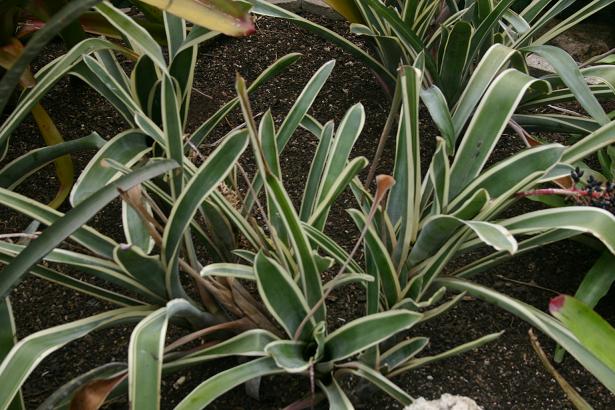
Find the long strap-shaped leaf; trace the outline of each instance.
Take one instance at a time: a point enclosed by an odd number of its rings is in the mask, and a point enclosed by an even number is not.
[[[333,137],[334,127],[333,121],[326,123],[319,137],[319,144],[313,158],[301,201],[300,214],[301,221],[307,221],[312,213],[317,199],[317,194],[321,181],[327,158],[330,151]]]
[[[205,315],[185,300],[181,299],[176,299],[169,302],[167,306],[152,313],[142,320],[135,328],[131,336],[128,356],[129,368],[128,373],[130,405],[132,409],[160,409],[160,387],[162,367],[163,351],[168,323],[174,316],[198,316]]]
[[[157,176],[177,166],[174,161],[156,161],[120,178],[92,195],[50,226],[21,253],[17,257],[13,262],[3,270],[0,281],[0,295],[6,295],[19,281],[28,270],[43,257],[76,231],[104,207],[119,195],[118,189],[127,190],[143,181]]]
[[[568,53],[557,47],[544,45],[544,46],[525,47],[524,51],[528,51],[536,54],[544,58],[556,70],[564,84],[573,92],[576,97],[578,102],[599,124],[604,125],[611,121],[596,98],[592,93],[576,63]]]
[[[11,350],[16,342],[16,329],[11,306],[9,298],[7,297],[0,304],[0,360],[4,360]],[[7,410],[21,410],[25,409],[25,406],[22,395],[20,391],[9,405],[8,404]]]
[[[334,377],[329,384],[325,384],[319,380],[317,382],[321,390],[323,390],[326,396],[329,403],[330,409],[343,410],[354,410],[354,407],[342,388],[341,388]]]
[[[245,149],[248,141],[247,132],[242,131],[227,136],[225,140],[207,159],[198,169],[178,198],[172,210],[163,235],[163,248],[162,252],[163,262],[169,269],[176,263],[180,244],[185,231],[196,213],[198,208],[204,200],[220,183],[234,166],[237,159]]]
[[[613,3],[614,0],[594,0],[590,2],[586,2],[585,6],[570,16],[560,22],[545,32],[537,39],[532,41],[531,44],[540,45],[548,42],[563,32],[571,28],[582,21]],[[532,30],[526,33],[522,39],[529,39],[529,36],[536,34],[544,25],[549,22],[552,18],[543,20],[543,24],[537,24],[533,25]],[[569,0],[563,4],[574,3],[574,0]],[[551,9],[549,12],[544,14],[551,14]]]
[[[399,280],[393,262],[385,245],[380,238],[372,224],[369,225],[365,238],[366,250],[374,266],[374,271],[368,270],[372,275],[377,273],[379,277],[379,281],[382,285],[382,291],[387,304],[389,307],[398,302],[401,296],[401,290]],[[365,229],[366,219],[366,215],[354,209],[348,211],[353,220],[361,232]],[[375,303],[377,307],[381,294],[379,289],[375,296],[377,300]]]
[[[47,329],[33,334],[20,341],[15,346],[4,360],[0,366],[0,382],[3,387],[0,391],[0,408],[5,409],[13,399],[21,385],[43,359],[66,344],[72,341],[82,337],[95,330],[110,326],[136,321],[148,315],[151,310],[151,307],[130,307],[107,312],[84,319]]]
[[[314,319],[318,322],[325,321],[325,307],[321,300],[323,294],[320,274],[310,242],[302,226],[298,215],[280,180],[273,175],[267,166],[254,122],[245,85],[243,78],[237,77],[236,87],[241,103],[242,111],[248,127],[249,134],[259,171],[257,176],[264,180],[268,199],[278,214],[291,243],[300,274],[301,286],[307,302],[310,308],[319,305],[314,314]],[[327,63],[324,67],[328,65],[332,67],[331,63]]]
[[[261,297],[269,311],[285,330],[290,337],[293,338],[298,327],[303,321],[309,310],[307,303],[301,291],[293,279],[290,273],[285,271],[278,263],[259,252],[256,257],[254,265],[254,273],[257,280],[258,290]],[[312,337],[313,324],[313,320],[308,321],[300,338],[304,339]]]
[[[465,221],[456,217],[447,215],[438,215],[425,221],[423,227],[410,255],[409,263],[413,266],[425,259],[434,255],[446,242],[450,238],[451,234],[462,226],[465,226],[473,231],[478,238],[498,251],[504,250],[512,254],[516,253],[518,245],[515,239],[508,230],[499,225],[482,221]]]
[[[283,373],[284,369],[278,368],[273,358],[263,357],[246,363],[217,374],[202,383],[183,399],[175,408],[175,410],[189,410],[205,408],[209,404],[224,393],[241,384],[252,379],[268,375]]]
[[[566,149],[562,157],[561,161],[570,164],[572,164],[583,159],[602,148],[611,144],[615,143],[615,121],[612,121],[605,125]]]
[[[291,108],[279,129],[276,136],[277,150],[281,153],[306,114],[311,107],[320,91],[329,77],[335,65],[335,60],[331,60],[323,65],[310,79]],[[252,183],[254,192],[258,194],[263,184],[263,180],[261,175],[257,174]],[[250,210],[254,201],[253,195],[247,195],[244,207],[244,211]]]
[[[420,321],[422,314],[416,312],[397,310],[374,314],[354,320],[347,324],[339,328],[325,338],[324,353],[323,361],[337,361],[342,360],[367,349],[391,337],[395,334],[403,330],[409,329]]]
[[[175,89],[172,78],[168,75],[164,74],[162,80],[162,119],[166,143],[166,151],[167,157],[174,160],[178,163],[182,164],[184,159],[183,146],[183,128],[180,116],[180,103],[178,97],[176,96]],[[181,193],[183,185],[183,168],[176,170],[170,175],[171,183],[171,194],[175,200]]]
[[[231,36],[240,36],[250,34],[254,31],[254,24],[248,12],[250,7],[244,2],[233,0],[175,0],[171,1],[163,0],[144,0],[144,2],[192,22],[196,25],[206,27],[212,30],[218,31]]]
[[[223,118],[230,112],[239,105],[239,99],[235,97],[223,106],[194,131],[189,140],[194,145],[199,146]],[[247,90],[249,95],[256,90],[262,85],[299,59],[301,55],[298,53],[290,53],[277,60],[261,73],[250,85]]]
[[[521,189],[542,177],[557,164],[564,152],[565,148],[558,144],[549,144],[532,148],[521,152],[505,160],[498,163],[474,179],[449,205],[449,210],[455,210],[479,190],[484,188],[492,199],[500,197],[509,198]]]
[[[21,76],[33,59],[37,57],[47,43],[88,9],[100,0],[85,0],[78,3],[68,3],[57,12],[53,14],[43,27],[34,34],[20,57],[5,74],[0,81],[0,113],[2,113],[12,93],[14,88],[18,83]],[[3,145],[0,137],[0,147]]]
[[[74,65],[78,63],[83,55],[102,49],[114,49],[119,47],[106,40],[95,38],[89,38],[80,43],[64,55],[55,60],[48,66],[43,75],[37,77],[37,84],[25,94],[21,99],[18,105],[0,127],[0,147],[6,141],[14,130],[29,113],[32,109],[54,84],[62,78]]]
[[[276,336],[266,330],[256,329],[252,329],[243,332],[227,340],[202,350],[191,353],[177,360],[172,361],[163,364],[163,372],[168,371],[174,371],[188,366],[192,366],[207,361],[219,358],[231,356],[261,357],[266,356],[265,349],[271,342],[279,340]]]
[[[146,304],[143,301],[137,300],[86,282],[74,278],[69,275],[56,271],[39,264],[32,267],[29,273],[42,279],[96,298],[116,305],[119,307],[133,306]],[[0,254],[0,264],[10,264],[15,256]]]
[[[75,206],[106,185],[107,183],[120,175],[116,170],[108,166],[104,163],[104,159],[108,158],[118,162],[128,168],[134,165],[150,148],[149,138],[139,130],[127,130],[117,135],[107,142],[96,154],[90,161],[79,177],[73,188],[70,197],[71,204]]]
[[[615,393],[615,373],[593,355],[566,329],[557,321],[543,312],[529,305],[487,288],[465,280],[449,278],[438,278],[435,282],[450,289],[465,291],[472,295],[502,308],[536,327],[560,344],[582,364],[590,372],[611,391]]]
[[[615,216],[609,212],[605,210],[593,207],[583,206],[571,207],[555,208],[531,212],[515,217],[501,221],[498,223],[514,234],[531,232],[544,231],[552,229],[559,229],[574,230],[591,234],[601,241],[611,252],[615,254]]]
[[[290,20],[294,23],[318,34],[324,38],[334,43],[355,57],[362,61],[390,86],[394,89],[395,78],[394,74],[389,73],[387,69],[375,59],[366,52],[348,40],[334,32],[320,25],[315,24],[304,18],[264,0],[248,0],[253,6],[252,12],[263,15]]]
[[[88,136],[42,148],[31,150],[26,154],[12,161],[0,169],[0,186],[9,189],[13,189],[21,183],[25,179],[41,168],[47,165],[56,159],[66,155],[90,149],[101,148],[106,141],[95,132]]]
[[[474,115],[462,140],[457,154],[451,168],[451,197],[453,198],[469,183],[479,174],[500,137],[518,104],[528,88],[534,85],[546,85],[546,83],[528,76],[514,69],[508,69],[499,75],[493,82],[485,94]]]
[[[119,31],[126,37],[131,44],[132,48],[142,54],[147,54],[158,66],[163,72],[167,72],[167,66],[160,46],[151,36],[147,31],[134,20],[127,15],[116,8],[109,1],[106,1],[96,6],[97,10]]]
[[[489,48],[474,70],[474,72],[455,107],[452,120],[455,133],[455,138],[459,136],[463,130],[466,123],[474,111],[481,98],[488,87],[500,71],[513,57],[522,58],[518,51],[500,44],[496,44]]]
[[[64,214],[49,207],[17,193],[1,188],[0,189],[0,204],[10,208],[42,223],[46,225],[50,225],[65,216]],[[114,240],[100,233],[88,226],[83,226],[71,233],[71,239],[102,256],[111,257],[113,248],[118,244]]]
[[[344,369],[339,372],[347,372],[362,378],[369,382],[405,406],[409,406],[413,402],[413,398],[381,373],[362,363],[356,362],[351,362],[344,366]]]
[[[393,173],[395,184],[392,188],[387,204],[387,212],[393,224],[401,223],[397,237],[398,241],[393,256],[394,261],[398,267],[403,264],[412,243],[415,239],[418,231],[421,197],[421,175],[419,129],[419,100],[421,77],[421,72],[413,67],[404,67],[401,76],[402,104],[400,121],[397,136],[395,165]]]

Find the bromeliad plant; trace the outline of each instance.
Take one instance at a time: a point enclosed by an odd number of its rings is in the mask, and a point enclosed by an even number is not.
[[[288,20],[300,26],[313,31],[341,47],[371,68],[391,96],[391,106],[373,163],[377,163],[398,113],[401,100],[396,72],[399,64],[414,65],[422,70],[424,87],[422,97],[443,137],[448,139],[449,154],[456,148],[455,142],[473,112],[462,110],[468,99],[476,99],[484,93],[496,75],[506,68],[514,68],[528,75],[526,60],[529,55],[535,54],[544,59],[554,68],[555,73],[546,73],[542,78],[550,83],[551,89],[536,89],[524,96],[509,124],[524,140],[529,137],[528,132],[556,131],[567,134],[589,133],[611,121],[594,97],[613,98],[615,70],[606,64],[590,66],[588,61],[580,71],[575,61],[563,50],[546,44],[549,40],[612,3],[614,0],[596,0],[589,2],[577,12],[548,29],[549,23],[575,1],[568,0],[533,0],[519,14],[512,10],[515,0],[431,1],[332,0],[328,3],[351,22],[351,32],[366,36],[375,51],[374,57],[337,33],[263,0],[251,0],[254,13]],[[544,114],[558,104],[571,101],[580,104],[590,117],[579,118],[566,114]],[[450,110],[452,123],[440,113],[444,106]],[[588,87],[584,78],[594,78],[593,84]],[[366,184],[369,185],[375,176],[371,171]]]
[[[331,121],[323,126],[311,118],[304,126],[319,136],[320,142],[311,165],[300,209],[296,210],[283,185],[279,156],[289,137],[283,133],[284,126],[277,132],[269,111],[264,115],[258,128],[253,118],[244,81],[239,77],[237,86],[258,170],[257,176],[251,185],[253,196],[247,200],[246,211],[254,204],[266,222],[269,235],[257,252],[242,250],[237,252],[248,264],[218,263],[204,266],[201,276],[255,280],[259,294],[270,314],[285,331],[282,337],[264,339],[249,351],[236,353],[234,344],[219,344],[218,354],[257,356],[254,360],[218,374],[200,384],[178,405],[178,409],[202,408],[230,389],[253,378],[282,373],[293,374],[309,378],[321,391],[290,405],[302,409],[324,399],[331,408],[353,408],[348,392],[342,388],[341,377],[352,374],[379,388],[404,405],[410,404],[413,399],[389,379],[394,375],[473,348],[496,338],[499,334],[489,335],[435,356],[414,358],[429,343],[426,337],[394,338],[397,334],[444,312],[460,300],[459,296],[436,307],[436,303],[444,296],[444,289],[418,305],[413,305],[389,287],[397,278],[380,276],[380,269],[393,268],[387,249],[375,247],[378,242],[371,223],[393,182],[391,177],[379,176],[377,192],[368,213],[353,211],[352,215],[362,231],[350,254],[323,233],[332,201],[350,184],[357,188],[361,185],[356,176],[368,164],[364,157],[348,160],[351,149],[363,128],[364,114],[361,104],[348,109],[336,132]],[[334,322],[327,314],[326,300],[332,291],[351,282],[358,282],[365,285],[367,296],[365,315],[336,329],[329,329]],[[361,245],[370,255],[363,264],[354,257]],[[257,192],[264,186],[267,208],[259,202]],[[321,275],[328,271],[337,273],[325,283]],[[329,71],[333,64],[329,63],[320,69]],[[313,91],[307,86],[304,94]],[[293,117],[290,113],[284,123]]]
[[[79,13],[78,7],[67,5],[65,0],[46,1],[24,0],[8,0],[0,4],[0,13],[3,22],[0,31],[0,67],[10,71],[1,82],[11,82],[10,77],[19,78],[20,86],[26,91],[21,100],[28,105],[47,146],[60,145],[28,153],[29,158],[43,156],[45,163],[49,158],[53,158],[60,187],[50,206],[57,209],[68,196],[72,187],[74,176],[74,171],[70,154],[85,149],[92,148],[92,143],[65,143],[53,120],[39,102],[42,94],[29,95],[27,90],[36,87],[36,80],[27,64],[20,61],[32,57],[31,53],[23,55],[26,49],[22,43],[24,36],[42,28],[49,20],[49,25],[44,31],[48,31],[46,42],[59,30],[62,37],[67,46],[72,47],[87,39],[84,30],[89,32],[113,34],[121,38],[122,30],[118,30],[107,20],[100,20],[100,14],[93,12],[86,12],[80,16],[80,21],[69,17],[70,9],[75,9],[72,14],[76,17]],[[185,16],[198,25],[193,28],[193,39],[197,39],[208,31],[204,27],[231,35],[244,35],[253,32],[254,27],[245,4],[213,0],[210,5],[191,1],[173,2],[170,12]],[[137,2],[156,27],[162,27],[164,32],[164,14],[154,6],[165,8],[163,2],[152,1],[154,7]],[[0,158],[4,157],[8,148],[9,136],[13,128],[8,128],[0,138]],[[1,113],[14,85],[7,84],[2,93],[0,108]],[[28,21],[25,27],[21,20],[27,17],[36,17],[40,22]],[[30,48],[38,46],[41,42],[36,35]],[[88,2],[84,7],[83,12],[97,2]],[[31,160],[20,158],[21,166]],[[113,70],[119,75],[120,68],[115,64]],[[39,168],[37,163],[36,166],[26,171],[34,171]],[[18,123],[23,117],[22,113],[18,118]],[[216,34],[211,32],[208,36],[212,37]],[[14,71],[10,69],[17,63]],[[112,60],[106,63],[113,64]]]
[[[295,210],[283,188],[278,157],[287,140],[278,138],[273,122],[265,115],[257,132],[245,95],[241,100],[260,174],[251,187],[265,186],[268,215],[262,215],[268,222],[271,247],[258,253],[237,251],[249,264],[210,264],[201,271],[203,276],[233,277],[254,280],[270,313],[286,331],[286,337],[261,344],[261,358],[229,370],[202,383],[184,401],[181,408],[202,407],[234,385],[254,375],[294,373],[311,378],[323,392],[311,399],[326,398],[335,407],[350,408],[349,396],[340,389],[339,379],[349,372],[374,384],[404,404],[410,398],[391,383],[390,378],[432,361],[492,340],[498,335],[491,335],[435,356],[417,357],[427,340],[420,337],[397,342],[390,336],[406,327],[401,312],[420,314],[410,321],[426,320],[454,305],[464,293],[432,309],[447,290],[467,292],[499,306],[524,319],[560,343],[610,389],[614,390],[612,369],[558,321],[538,309],[467,280],[518,253],[587,232],[593,234],[610,249],[615,249],[615,218],[607,212],[589,207],[570,207],[531,212],[503,220],[498,217],[519,199],[518,192],[565,175],[574,162],[615,140],[615,123],[611,122],[571,147],[553,144],[527,149],[488,168],[483,168],[520,100],[532,87],[545,87],[549,84],[512,69],[502,72],[476,100],[464,100],[463,109],[476,112],[466,126],[453,159],[449,160],[447,141],[442,137],[424,179],[421,172],[418,122],[421,70],[405,66],[400,77],[402,102],[393,185],[385,206],[381,207],[385,190],[381,181],[374,199],[355,177],[350,184],[361,208],[348,211],[361,232],[358,244],[364,248],[365,262],[355,259],[356,248],[348,253],[324,232],[320,218],[330,205],[318,205],[338,184],[325,182],[342,171],[347,156],[338,153],[339,148],[351,149],[344,129],[360,130],[363,119],[350,109],[334,138],[332,125],[322,126],[312,120],[307,128],[320,138],[299,211]],[[367,293],[366,316],[327,334],[326,298],[332,289],[349,280],[364,281]],[[453,271],[445,271],[449,260],[485,244],[496,252]],[[330,266],[320,252],[337,263],[334,278],[323,284],[317,274]],[[380,329],[376,318],[388,318]],[[240,96],[245,86],[238,81]],[[352,360],[346,364],[335,359]]]
[[[397,67],[401,64],[412,65],[419,59],[424,59],[426,80],[438,85],[452,106],[464,89],[476,63],[493,44],[501,44],[517,50],[529,47],[541,46],[565,31],[611,4],[613,0],[591,0],[577,12],[548,28],[549,23],[573,4],[575,0],[534,0],[518,13],[513,10],[517,0],[485,0],[455,1],[407,0],[393,1],[371,0],[327,0],[325,1],[351,23],[350,32],[366,37],[376,55],[372,57],[341,36],[313,22],[262,0],[251,0],[255,13],[285,19],[315,32],[334,42],[366,63],[392,92],[395,84]]]
[[[0,144],[7,146],[12,133],[29,112],[55,83],[67,74],[79,77],[106,98],[118,111],[132,128],[104,144],[100,137],[92,136],[86,138],[31,152],[9,164],[0,171],[1,187],[13,189],[27,176],[35,172],[41,167],[63,155],[95,146],[102,149],[81,176],[71,194],[71,203],[75,205],[117,176],[117,170],[103,167],[100,162],[101,158],[112,157],[120,165],[129,167],[154,150],[173,150],[172,156],[179,164],[192,143],[199,144],[238,102],[232,101],[224,106],[198,129],[186,142],[183,138],[185,123],[187,118],[198,45],[218,34],[196,26],[187,34],[185,21],[164,12],[165,34],[170,45],[168,61],[164,56],[161,47],[147,31],[109,3],[103,2],[97,6],[98,12],[126,38],[133,49],[126,48],[102,38],[89,38],[79,43],[66,54],[56,59],[37,73],[37,83],[24,93],[17,106],[0,128]],[[263,73],[255,83],[253,90],[299,57],[292,54],[282,58]],[[118,63],[117,53],[136,59],[136,63],[129,77]],[[163,133],[172,133],[178,142],[176,147],[168,147]],[[134,238],[147,236],[134,230]],[[125,214],[130,213],[128,206],[124,205]],[[196,168],[190,164],[190,172],[194,173]],[[164,105],[166,116],[160,115]],[[174,113],[175,101],[179,104]],[[150,248],[140,243],[145,250]]]

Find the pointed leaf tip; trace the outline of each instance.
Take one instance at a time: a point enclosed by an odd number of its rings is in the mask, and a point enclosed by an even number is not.
[[[558,295],[550,300],[549,306],[549,310],[551,314],[555,314],[555,313],[560,311],[562,308],[566,300],[566,295]]]

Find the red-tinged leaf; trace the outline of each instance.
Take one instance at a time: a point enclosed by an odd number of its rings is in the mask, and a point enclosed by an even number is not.
[[[550,313],[562,322],[591,353],[603,362],[606,366],[615,371],[615,340],[615,329],[605,320],[593,310],[584,303],[574,297],[566,295],[560,295],[550,300],[549,308]]]
[[[108,396],[118,384],[122,382],[127,375],[125,372],[113,378],[93,381],[77,391],[70,403],[69,410],[96,410],[101,407]]]
[[[243,36],[251,34],[255,31],[254,24],[252,18],[248,13],[251,6],[246,3],[232,0],[175,0],[170,2],[167,0],[143,0],[144,3],[157,7],[177,16],[185,19],[197,25],[232,36]]]

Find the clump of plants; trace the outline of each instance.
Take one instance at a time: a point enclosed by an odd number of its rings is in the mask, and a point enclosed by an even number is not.
[[[242,357],[246,360],[204,380],[176,406],[180,409],[203,408],[235,386],[269,375],[285,374],[308,378],[312,387],[293,408],[306,408],[326,399],[332,408],[352,408],[353,393],[342,380],[349,373],[378,388],[405,406],[414,398],[393,382],[395,376],[494,340],[500,332],[462,343],[435,355],[422,354],[430,339],[412,332],[415,325],[444,313],[469,293],[512,312],[554,339],[611,390],[615,392],[615,371],[573,327],[568,331],[566,304],[555,303],[553,312],[562,322],[536,308],[471,281],[472,277],[519,253],[586,233],[593,235],[610,256],[615,252],[615,216],[591,203],[538,210],[511,217],[501,216],[527,193],[537,194],[546,184],[572,175],[582,181],[575,164],[615,142],[615,123],[606,116],[595,96],[606,91],[586,85],[582,75],[599,74],[608,79],[612,71],[598,66],[582,71],[553,48],[532,48],[556,60],[561,76],[532,77],[521,60],[524,54],[495,41],[511,33],[496,24],[504,14],[515,29],[523,26],[507,8],[513,2],[503,1],[492,9],[492,2],[478,2],[456,15],[454,31],[446,34],[446,42],[471,23],[485,30],[465,38],[476,50],[464,74],[468,85],[451,93],[437,80],[422,48],[398,69],[387,71],[394,89],[389,129],[397,122],[395,158],[391,175],[377,176],[375,192],[369,188],[376,162],[365,183],[359,176],[368,166],[367,158],[350,156],[366,121],[362,105],[351,106],[337,126],[331,121],[324,124],[307,114],[335,66],[332,60],[316,71],[279,126],[269,110],[256,123],[248,94],[300,57],[294,53],[281,58],[249,85],[237,78],[236,96],[189,134],[185,132],[198,45],[216,34],[194,26],[189,32],[184,20],[167,12],[163,14],[167,53],[147,30],[105,1],[96,10],[127,39],[128,48],[102,38],[88,38],[40,71],[36,85],[26,92],[0,129],[0,141],[6,141],[37,101],[65,74],[76,75],[106,98],[126,119],[128,128],[106,142],[95,134],[79,142],[99,149],[70,192],[71,209],[64,214],[15,192],[12,177],[36,172],[35,156],[49,163],[68,151],[67,145],[28,154],[0,170],[0,202],[48,227],[29,243],[0,242],[0,262],[6,265],[0,279],[2,329],[13,329],[8,292],[28,273],[111,303],[116,309],[38,332],[16,342],[11,332],[2,333],[2,346],[8,347],[0,368],[0,408],[21,407],[20,387],[44,357],[97,329],[134,322],[128,349],[128,362],[103,365],[62,386],[43,405],[52,408],[89,399],[94,409],[127,391],[131,409],[160,407],[162,375],[224,357]],[[487,167],[496,145],[509,124],[536,125],[582,130],[585,137],[572,145],[548,144],[534,146]],[[319,140],[298,204],[289,199],[279,158],[300,126]],[[326,297],[350,282],[365,288],[364,315],[341,326],[331,325]],[[350,251],[324,231],[332,207],[346,190],[354,195],[355,207],[347,210],[359,233]],[[542,115],[529,120],[515,113],[521,106],[578,98],[593,119],[585,121]],[[122,200],[123,241],[117,242],[86,223],[115,198]],[[425,173],[419,156],[425,137],[418,127],[421,101],[426,105],[441,135]],[[227,133],[208,156],[199,147],[233,108],[240,106],[245,123]],[[587,181],[585,186],[568,188],[569,197],[605,200],[601,195],[611,195],[612,187]],[[451,272],[445,270],[452,260],[480,247],[490,253]],[[370,0],[370,14],[379,11],[390,26],[406,36],[389,8]],[[116,53],[133,56],[135,62],[129,75],[119,66]],[[437,8],[421,3],[429,19],[414,22],[426,33]],[[257,169],[249,176],[242,162],[249,145]],[[71,269],[101,280],[102,286],[70,274]],[[181,327],[185,335],[169,340],[169,325]],[[533,2],[529,10],[537,16],[543,2]],[[446,2],[450,9],[460,2]]]

